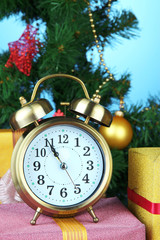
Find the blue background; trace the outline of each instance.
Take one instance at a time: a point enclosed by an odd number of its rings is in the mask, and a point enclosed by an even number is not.
[[[146,99],[152,96],[158,96],[160,92],[160,70],[159,66],[160,62],[160,1],[156,0],[152,1],[146,0],[120,0],[113,8],[119,10],[123,9],[130,10],[135,14],[139,22],[139,26],[140,30],[138,33],[139,36],[133,39],[129,40],[124,39],[120,38],[118,42],[117,41],[111,46],[106,47],[104,54],[105,62],[111,72],[115,73],[117,78],[121,76],[125,72],[131,73],[131,90],[128,94],[124,99],[126,104],[138,104],[142,103],[146,108]],[[4,50],[8,50],[8,43],[18,40],[25,28],[25,24],[20,21],[20,16],[11,17],[0,22],[0,30],[1,34],[0,41],[0,54]],[[43,34],[43,28],[41,28],[42,32]]]

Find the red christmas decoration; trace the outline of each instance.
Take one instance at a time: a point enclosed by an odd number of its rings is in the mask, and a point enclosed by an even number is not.
[[[5,63],[5,67],[10,68],[8,67],[13,67],[13,63],[15,64],[19,71],[23,73],[28,76],[30,75],[30,73],[32,66],[32,61],[33,59],[39,51],[40,44],[39,40],[35,39],[37,32],[38,29],[33,27],[33,26],[28,24],[26,28],[21,36],[17,41],[9,43],[10,56],[6,64]]]
[[[57,113],[56,111],[53,115],[53,117],[61,116],[65,116],[63,112],[59,109],[58,108]]]

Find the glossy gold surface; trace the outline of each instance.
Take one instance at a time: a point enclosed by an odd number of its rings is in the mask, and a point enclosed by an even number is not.
[[[73,100],[70,105],[69,110],[79,115],[86,117],[88,117],[88,121],[90,120],[98,123],[105,126],[110,126],[112,119],[111,113],[109,111],[99,104],[100,98],[95,97],[95,101],[91,101],[87,90],[83,82],[78,78],[74,76],[65,74],[53,74],[40,79],[34,87],[30,102],[27,103],[24,97],[20,97],[20,101],[22,106],[22,108],[11,115],[10,120],[10,125],[13,130],[17,130],[21,128],[23,128],[36,121],[43,117],[51,111],[53,110],[53,109],[49,102],[45,99],[41,99],[37,101],[34,101],[39,85],[45,81],[52,78],[61,77],[69,78],[78,82],[81,86],[84,92],[86,98],[78,99]],[[66,104],[69,105],[69,103]]]
[[[108,128],[104,126],[100,126],[99,131],[105,139],[110,147],[111,148],[120,149],[118,150],[123,149],[128,146],[128,145],[131,141],[133,136],[133,130],[131,125],[128,120],[126,120],[123,116],[119,115],[115,115],[114,117],[113,115],[113,120],[111,125],[110,128]]]
[[[43,99],[37,100],[39,101],[34,101],[39,85],[45,81],[52,78],[62,77],[64,78],[68,78],[78,82],[81,86],[87,99],[90,99],[89,95],[84,83],[78,78],[74,76],[65,74],[53,74],[44,77],[39,80],[34,87],[30,102],[27,102],[24,97],[21,97],[19,98],[22,106],[22,108],[11,115],[10,120],[10,125],[13,130],[17,130],[21,128],[23,128],[34,122],[36,120],[38,120],[43,117],[51,111],[53,110],[52,106],[50,104],[47,100]]]
[[[96,216],[93,210],[92,206],[90,206],[87,210],[89,214],[90,214],[93,219],[93,222],[96,223],[99,221],[98,217]]]
[[[48,101],[49,100],[44,99],[40,99],[37,101],[35,101],[28,105],[25,105],[20,109],[12,114],[10,118],[10,125],[13,130],[17,130],[25,127],[37,120],[38,120],[43,117],[51,111],[54,110]]]
[[[37,82],[33,90],[33,91],[30,102],[26,103],[29,104],[34,101],[39,85],[43,82],[49,79],[54,78],[61,77],[71,79],[78,82],[81,86],[84,92],[86,98],[89,99],[90,99],[89,95],[84,83],[78,78],[74,76],[66,74],[51,74],[53,75],[49,75],[42,78]]]
[[[80,115],[84,117],[89,117],[91,121],[93,121],[105,126],[109,127],[112,121],[112,116],[110,112],[102,106],[100,104],[96,103],[95,102],[85,98],[80,98],[82,99],[74,99],[71,103],[68,109],[76,114]]]
[[[13,153],[11,163],[11,169],[13,181],[16,188],[21,197],[28,205],[34,209],[40,208],[43,213],[48,215],[65,216],[69,216],[77,213],[87,209],[98,201],[102,196],[108,187],[111,178],[112,172],[112,159],[109,147],[104,139],[95,129],[79,120],[72,118],[58,117],[47,120],[36,127],[30,132],[26,136],[24,135],[20,138],[15,147]],[[103,178],[97,190],[89,198],[84,201],[79,203],[79,204],[67,207],[67,206],[62,208],[47,203],[39,199],[30,189],[25,179],[23,169],[23,162],[24,156],[28,146],[35,136],[45,129],[51,126],[60,124],[70,124],[83,129],[89,133],[97,140],[101,147],[104,153],[104,171]]]

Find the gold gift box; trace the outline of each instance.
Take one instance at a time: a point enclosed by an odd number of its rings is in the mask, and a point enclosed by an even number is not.
[[[135,148],[129,149],[128,168],[128,207],[133,214],[143,223],[146,225],[146,234],[147,232],[146,240],[160,240],[160,148],[152,148]]]
[[[11,129],[1,129],[0,132],[0,178],[5,174],[10,167],[11,158],[14,146],[17,141],[24,131],[25,130],[18,130],[14,132],[13,133]]]

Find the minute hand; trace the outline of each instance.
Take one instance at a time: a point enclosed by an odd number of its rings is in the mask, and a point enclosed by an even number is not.
[[[50,146],[51,150],[56,158],[58,159],[61,164],[61,168],[66,171],[67,174],[75,188],[76,188],[76,186],[73,181],[73,180],[68,172],[68,170],[66,168],[66,164],[60,160],[62,159],[59,158],[59,154],[60,153],[56,152],[55,148],[51,145],[49,141],[48,142]]]

